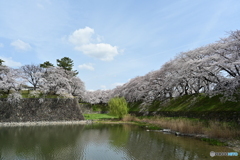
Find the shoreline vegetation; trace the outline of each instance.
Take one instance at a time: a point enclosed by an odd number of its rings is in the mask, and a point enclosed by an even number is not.
[[[93,119],[93,123],[114,124],[132,124],[137,125],[143,128],[147,131],[159,132],[163,132],[169,134],[174,134],[177,136],[183,136],[195,138],[206,142],[211,145],[220,146],[224,146],[232,149],[235,151],[240,152],[240,138],[239,140],[240,130],[236,123],[223,122],[208,120],[203,120],[190,118],[174,117],[161,117],[157,116],[153,117],[138,117],[130,115],[125,116],[122,120],[118,119],[115,117],[109,118],[107,119],[101,118],[100,114],[92,114],[88,114],[88,119]],[[104,114],[102,114],[102,117],[107,116]],[[94,117],[98,117],[98,119],[94,119]]]

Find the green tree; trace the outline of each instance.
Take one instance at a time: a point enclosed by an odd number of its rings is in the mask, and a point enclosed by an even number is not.
[[[5,62],[4,60],[0,59],[0,66],[2,66],[2,63]]]
[[[40,64],[40,67],[44,68],[53,67],[54,65],[48,61],[47,61],[42,64]]]
[[[68,57],[63,57],[63,58],[59,60],[58,58],[57,61],[57,66],[61,67],[66,70],[71,71],[72,71],[73,65],[74,65],[73,60]],[[75,72],[74,70],[76,76],[78,73],[75,69]]]
[[[111,115],[118,116],[119,116],[120,119],[122,119],[124,115],[128,114],[127,102],[126,102],[125,98],[121,97],[122,98],[116,97],[114,98],[113,98],[108,101],[108,105],[109,109]]]

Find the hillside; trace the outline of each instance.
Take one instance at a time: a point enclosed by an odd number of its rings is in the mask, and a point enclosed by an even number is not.
[[[223,102],[220,101],[220,96],[215,96],[210,98],[201,94],[196,95],[187,95],[162,102],[160,101],[155,101],[151,104],[146,104],[139,102],[133,103],[129,103],[129,113],[134,114],[138,116],[154,116],[154,115],[170,117],[181,117],[196,118],[206,120],[212,120],[232,122],[240,123],[239,116],[240,118],[240,102],[233,102],[229,101]]]
[[[196,94],[192,95],[185,95],[181,97],[174,98],[163,101],[155,101],[152,103],[145,106],[146,110],[149,111],[240,111],[240,102],[234,102],[230,101],[222,102],[220,100],[220,96],[209,97],[204,95],[205,94]],[[136,102],[134,103],[129,103],[129,107],[130,111],[138,111],[140,110],[141,102]]]

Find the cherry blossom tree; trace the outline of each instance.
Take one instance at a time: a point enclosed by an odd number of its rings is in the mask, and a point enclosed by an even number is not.
[[[89,103],[92,104],[107,104],[107,103],[112,96],[112,91],[114,90],[97,90],[95,91],[87,91],[85,92],[85,96],[83,98],[84,101]]]
[[[24,79],[32,85],[34,90],[36,90],[39,84],[39,82],[44,71],[44,68],[40,67],[40,65],[36,65],[32,64],[30,65],[25,65],[20,68],[20,70],[22,74],[22,78]]]
[[[42,77],[40,80],[40,89],[45,93],[55,94],[64,95],[68,95],[66,94],[82,97],[85,91],[85,87],[83,82],[79,78],[75,76],[75,72],[73,71],[68,71],[60,67],[48,67],[42,76]]]
[[[79,78],[75,76],[74,76],[70,79],[70,83],[69,81],[71,88],[70,93],[75,96],[80,96],[80,98],[84,98],[83,97],[85,90],[85,86],[83,81]]]
[[[18,69],[14,69],[6,66],[0,66],[0,89],[4,91],[9,93],[10,90],[13,89],[11,90],[16,90],[16,91],[20,90],[22,86],[24,83],[24,82],[19,76],[19,71]]]
[[[70,93],[71,89],[71,87],[69,83],[71,81],[68,79],[72,78],[71,73],[67,72],[66,73],[64,69],[57,67],[49,67],[51,68],[47,68],[47,69],[44,73],[40,81],[40,89],[44,91],[46,93],[56,94],[58,90],[63,89],[67,92]],[[70,74],[67,74],[68,73]]]
[[[114,97],[123,96],[129,102],[134,102],[139,101],[150,102],[157,99],[162,100],[177,96],[192,94],[205,93],[212,95],[222,94],[226,97],[231,98],[235,94],[239,92],[240,84],[240,58],[239,60],[240,52],[240,31],[231,31],[229,37],[221,39],[221,40],[214,43],[185,52],[181,53],[172,60],[166,63],[157,71],[150,72],[144,76],[134,78],[125,84],[114,89],[111,96]]]

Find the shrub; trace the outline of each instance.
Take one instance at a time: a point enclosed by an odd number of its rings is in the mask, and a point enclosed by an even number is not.
[[[127,102],[126,101],[122,96],[122,98],[116,97],[114,98],[113,98],[108,101],[108,105],[110,114],[115,116],[119,116],[120,119],[122,119],[124,115],[128,114]]]

